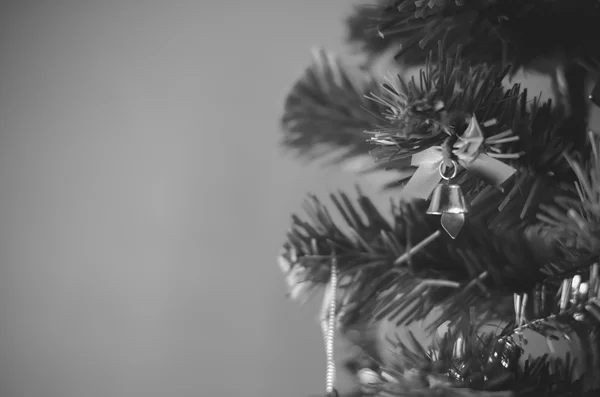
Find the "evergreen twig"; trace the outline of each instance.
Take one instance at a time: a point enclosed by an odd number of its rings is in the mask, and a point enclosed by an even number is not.
[[[378,12],[372,8],[365,14],[365,8],[357,8],[354,15],[348,19],[349,41],[358,45],[365,52],[375,56],[396,43],[402,43],[402,49],[399,54],[406,63],[421,64],[430,50],[435,49],[438,40],[444,40],[444,52],[454,53],[458,46],[463,46],[465,57],[472,63],[512,64],[514,71],[522,66],[547,68],[548,61],[557,58],[575,60],[587,65],[596,65],[600,59],[600,40],[597,34],[597,22],[600,18],[600,2],[596,0],[532,0],[525,2],[517,0],[429,0],[425,1],[403,0],[377,2]]]
[[[500,154],[514,153],[505,160],[517,168],[537,175],[558,174],[564,177],[567,167],[563,154],[571,150],[575,138],[579,133],[566,120],[563,110],[552,106],[552,101],[542,102],[537,98],[528,101],[527,92],[517,84],[508,89],[503,88],[502,82],[508,70],[482,64],[471,66],[462,58],[460,47],[453,56],[446,55],[440,42],[437,57],[429,56],[417,79],[406,81],[400,76],[388,80],[368,96],[379,105],[380,114],[385,118],[385,122],[372,126],[369,131],[378,147],[371,151],[377,161],[386,162],[388,167],[405,170],[410,167],[410,157],[414,154],[440,144],[451,134],[459,135],[466,129],[468,121],[473,115],[481,122],[494,121],[484,129],[484,139],[503,134],[508,138],[486,148]]]
[[[478,305],[482,313],[490,310],[490,316],[505,317],[512,309],[512,293],[529,289],[544,276],[539,271],[540,263],[536,261],[525,240],[523,228],[510,228],[494,234],[476,222],[467,222],[465,229],[455,241],[438,231],[439,225],[436,218],[424,215],[426,202],[403,202],[393,207],[394,222],[388,222],[368,198],[360,193],[355,205],[344,193],[331,196],[346,225],[338,226],[325,206],[315,196],[309,199],[307,205],[308,221],[295,216],[283,251],[287,260],[305,268],[310,283],[327,283],[330,255],[335,247],[341,278],[356,291],[352,297],[352,309],[347,312],[347,319],[387,319],[403,325],[423,318],[437,305],[445,306],[444,315],[431,328],[447,321],[460,321],[452,317],[460,313],[464,305]],[[503,307],[497,303],[506,299],[510,296],[510,303]],[[414,250],[423,240],[429,240],[428,244]]]
[[[527,172],[537,174],[560,173],[565,164],[562,154],[572,146],[573,131],[562,124],[564,116],[560,110],[552,108],[551,102],[542,103],[538,100],[528,101],[526,92],[517,85],[505,91],[501,82],[509,69],[500,70],[486,65],[470,66],[461,58],[459,50],[453,57],[444,55],[440,43],[438,58],[430,57],[421,72],[419,80],[404,81],[400,76],[392,77],[380,84],[367,74],[353,73],[330,54],[323,51],[316,52],[314,63],[297,83],[287,98],[282,123],[284,131],[284,146],[293,149],[306,158],[314,159],[330,155],[337,150],[341,150],[334,162],[371,153],[376,163],[372,169],[391,168],[402,171],[399,177],[408,178],[415,170],[410,165],[410,155],[441,143],[450,132],[459,133],[466,128],[467,121],[473,114],[482,122],[493,120],[492,125],[485,129],[486,139],[501,133],[513,133],[518,139],[496,144],[489,149],[500,154],[515,151],[509,162],[518,168],[525,168]]]
[[[363,70],[354,72],[324,50],[316,51],[312,64],[287,97],[282,121],[285,147],[309,159],[329,157],[338,162],[371,153],[376,162],[372,169],[395,168],[408,178],[416,170],[409,162],[413,155],[445,141],[449,135],[458,140],[473,116],[483,124],[484,153],[492,153],[514,167],[517,172],[500,186],[491,186],[470,172],[462,172],[452,181],[460,186],[471,207],[460,235],[453,241],[439,231],[439,219],[425,215],[425,201],[393,203],[391,222],[359,191],[356,201],[341,193],[330,196],[343,222],[336,221],[317,197],[310,197],[305,208],[308,220],[294,215],[281,258],[289,283],[302,282],[309,286],[328,283],[331,254],[336,254],[344,306],[339,313],[342,328],[359,328],[370,321],[386,319],[402,326],[423,319],[437,307],[443,313],[428,326],[430,331],[449,320],[450,332],[434,346],[434,355],[412,337],[392,342],[399,348],[395,365],[387,369],[397,380],[381,385],[380,396],[567,397],[599,395],[597,390],[588,392],[582,380],[573,380],[573,366],[569,356],[563,363],[543,356],[524,365],[505,366],[495,353],[519,353],[504,347],[516,332],[513,323],[500,334],[479,335],[477,326],[491,319],[505,321],[514,319],[512,296],[542,286],[554,293],[562,279],[577,274],[587,278],[588,266],[600,258],[600,138],[592,135],[582,140],[588,115],[583,98],[585,76],[600,67],[600,36],[596,33],[600,14],[600,0],[394,0],[380,1],[373,7],[361,7],[348,19],[349,39],[372,59],[401,42],[399,55],[405,63],[424,64],[418,78],[407,81],[395,75],[382,82]],[[574,320],[574,314],[600,317],[597,301],[590,301],[558,315],[529,322],[526,327],[541,333],[564,326],[581,335],[589,333],[591,356],[598,352],[598,326]],[[529,98],[519,85],[504,90],[502,80],[521,67],[551,72],[561,108]],[[588,370],[598,370],[598,357],[585,356]],[[466,349],[457,356],[455,349],[459,339]],[[581,151],[589,142],[592,155]],[[597,388],[600,381],[587,384]],[[307,289],[294,289],[297,295]],[[452,142],[445,149],[452,152]]]
[[[543,211],[537,216],[543,221],[560,237],[556,239],[562,256],[559,264],[553,263],[554,267],[560,265],[561,271],[557,272],[553,267],[548,267],[547,273],[556,277],[562,275],[562,270],[578,271],[596,261],[600,255],[600,138],[590,131],[589,137],[590,151],[590,156],[578,156],[579,158],[568,155],[566,157],[575,174],[577,179],[572,189],[563,191],[563,194],[556,196],[554,205],[547,205],[542,207]]]
[[[407,396],[452,396],[497,397],[501,396],[528,397],[537,397],[550,396],[554,397],[595,396],[585,385],[584,377],[576,379],[573,371],[575,363],[568,354],[565,359],[551,358],[547,355],[527,360],[524,366],[520,365],[519,360],[524,350],[514,342],[517,326],[513,323],[509,323],[498,333],[481,333],[467,322],[467,327],[450,330],[430,346],[422,346],[411,333],[407,341],[399,338],[390,341],[395,347],[395,364],[381,369],[394,380],[379,383],[379,396],[402,397]]]
[[[321,49],[313,51],[313,63],[295,84],[286,98],[281,124],[284,132],[283,146],[294,151],[303,157],[312,160],[329,156],[335,151],[341,151],[336,160],[341,161],[351,157],[368,154],[373,145],[368,142],[364,131],[380,121],[380,111],[378,105],[363,96],[377,85],[373,77],[347,68],[332,54]]]

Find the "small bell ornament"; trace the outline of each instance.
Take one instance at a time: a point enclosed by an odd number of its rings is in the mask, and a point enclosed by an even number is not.
[[[439,165],[439,172],[441,177],[444,181],[436,186],[432,194],[430,205],[426,213],[433,215],[441,215],[441,225],[451,238],[455,239],[464,225],[465,221],[465,214],[468,213],[468,207],[461,188],[458,184],[451,184],[451,180],[458,174],[458,163],[452,159],[452,165],[448,176],[444,171],[445,166],[443,162]]]
[[[460,135],[448,130],[449,135],[441,145],[433,146],[412,155],[411,160],[411,166],[418,167],[404,188],[411,196],[425,200],[432,199],[427,214],[441,215],[441,223],[446,232],[453,238],[457,237],[465,222],[465,215],[468,211],[466,201],[459,185],[450,182],[457,175],[459,167],[464,170],[477,176],[491,185],[499,187],[517,171],[511,165],[504,163],[496,158],[496,154],[501,153],[503,158],[518,158],[521,154],[513,153],[505,153],[503,144],[519,140],[510,129],[485,137],[481,127],[492,127],[498,124],[497,120],[493,119],[487,121],[480,125],[475,115],[471,115],[467,127]]]

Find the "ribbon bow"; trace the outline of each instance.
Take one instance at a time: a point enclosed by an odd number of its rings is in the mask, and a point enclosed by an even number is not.
[[[482,147],[484,139],[479,123],[473,115],[465,132],[454,144],[452,152],[456,157],[458,164],[463,168],[480,176],[495,186],[500,185],[516,172],[514,168],[482,152]],[[407,191],[419,198],[428,199],[435,188],[441,182],[440,165],[444,160],[443,149],[440,145],[427,149],[412,156],[411,165],[419,167],[405,186]]]

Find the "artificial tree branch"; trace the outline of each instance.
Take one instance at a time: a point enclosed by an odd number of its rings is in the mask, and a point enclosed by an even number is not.
[[[372,136],[371,141],[377,144],[377,148],[371,151],[377,162],[387,162],[390,167],[406,170],[412,167],[410,158],[415,154],[439,145],[453,134],[460,136],[467,127],[470,119],[475,116],[483,125],[484,148],[495,152],[494,156],[504,159],[517,168],[524,168],[539,174],[561,174],[565,164],[562,154],[572,147],[570,140],[564,138],[566,134],[574,132],[572,126],[563,126],[564,112],[551,106],[551,101],[543,103],[538,99],[529,100],[526,92],[517,84],[506,90],[501,84],[508,70],[481,65],[472,67],[462,59],[460,50],[451,57],[443,53],[443,46],[440,42],[436,59],[430,56],[421,71],[419,78],[406,81],[400,76],[389,79],[368,95],[379,107],[380,114],[385,121],[372,126],[368,131]]]
[[[585,344],[584,365],[589,373],[600,367],[600,296],[598,259],[600,252],[600,138],[585,135],[588,115],[584,82],[600,68],[600,42],[597,23],[600,19],[600,0],[381,0],[372,8],[360,7],[348,21],[350,42],[357,44],[370,61],[401,46],[398,53],[404,63],[422,65],[419,76],[408,81],[398,76],[375,76],[364,69],[351,70],[325,51],[317,51],[312,64],[290,91],[282,119],[284,146],[309,159],[333,156],[334,163],[364,156],[368,151],[376,162],[372,169],[394,168],[410,179],[408,185],[421,199],[392,202],[391,219],[382,215],[360,190],[356,201],[342,193],[330,196],[342,220],[340,223],[316,197],[309,198],[305,217],[294,216],[279,260],[294,297],[299,297],[318,285],[328,283],[332,255],[336,256],[339,273],[338,323],[342,331],[353,329],[363,334],[373,321],[386,320],[400,326],[424,319],[437,308],[442,314],[431,322],[425,332],[449,321],[449,333],[431,349],[405,340],[393,342],[401,352],[385,370],[396,379],[377,385],[380,397],[410,396],[551,397],[597,396],[600,379],[573,380],[571,361],[556,363],[544,356],[521,367],[515,363],[515,339],[525,328],[544,334],[549,328],[573,335]],[[456,164],[457,173],[451,181],[470,205],[461,233],[453,241],[439,230],[439,219],[427,214],[427,199],[438,183],[443,164]],[[519,84],[505,90],[501,81],[521,68],[551,74],[559,106],[529,98]],[[481,335],[479,326],[490,319],[513,323],[501,334]]]
[[[562,113],[553,109],[549,103],[529,102],[518,85],[506,91],[500,84],[507,69],[499,73],[486,66],[472,68],[457,56],[453,58],[443,55],[441,48],[436,62],[427,62],[418,83],[414,80],[405,83],[400,77],[371,87],[370,100],[363,97],[342,68],[323,52],[303,82],[292,92],[284,119],[291,136],[305,141],[297,147],[307,150],[314,148],[315,143],[334,142],[341,144],[343,135],[336,135],[327,130],[296,129],[305,121],[314,121],[316,104],[324,111],[318,113],[339,125],[353,126],[348,136],[358,136],[359,126],[371,128],[372,140],[380,146],[371,152],[381,163],[405,170],[410,169],[409,157],[441,143],[451,133],[458,133],[466,127],[465,118],[471,114],[488,121],[484,137],[490,139],[489,150],[500,156],[512,147],[524,156],[507,156],[518,172],[503,186],[484,188],[485,182],[466,172],[455,179],[474,206],[464,237],[441,250],[456,260],[456,268],[439,276],[436,260],[424,266],[422,275],[412,269],[407,275],[399,268],[390,269],[403,263],[405,256],[415,262],[409,246],[424,241],[434,235],[436,227],[423,228],[423,233],[415,235],[417,223],[406,224],[407,217],[417,212],[409,208],[396,216],[396,230],[411,230],[410,242],[405,233],[395,237],[400,240],[390,240],[394,235],[368,200],[361,195],[358,202],[370,218],[367,228],[346,196],[334,197],[334,201],[351,229],[345,235],[333,222],[317,199],[311,209],[313,225],[294,217],[295,226],[288,236],[291,248],[304,254],[304,260],[330,255],[331,243],[339,249],[341,261],[349,260],[351,264],[340,264],[340,270],[349,269],[355,283],[371,293],[356,299],[354,313],[372,312],[378,318],[386,317],[405,323],[421,318],[436,304],[449,296],[448,285],[431,282],[440,279],[459,283],[459,293],[454,293],[447,313],[453,313],[452,304],[471,302],[476,298],[472,286],[489,283],[503,293],[509,279],[512,289],[528,289],[544,278],[540,270],[550,261],[559,258],[555,247],[565,239],[562,219],[548,229],[536,219],[537,209],[562,190],[561,183],[573,181],[573,176],[565,171],[564,153],[572,147],[562,138],[572,129],[561,121]],[[417,310],[399,302],[397,293],[390,300],[385,291],[408,276],[412,277],[411,289],[417,287],[430,302]],[[564,261],[553,274],[571,270],[581,263]],[[315,281],[324,274],[322,266],[309,274]],[[380,306],[374,306],[373,294],[377,294]],[[524,271],[522,262],[530,262],[530,267]],[[489,279],[473,284],[482,275]],[[344,124],[334,117],[344,115]],[[370,285],[361,285],[361,280],[370,280]],[[301,101],[299,93],[312,102]],[[423,218],[424,207],[416,215]],[[363,111],[367,103],[372,111]],[[405,286],[406,293],[416,295]],[[307,86],[304,81],[316,82]],[[323,112],[330,107],[333,113]],[[374,237],[377,248],[372,247]],[[429,247],[422,252],[431,253]],[[512,139],[513,132],[519,140]]]
[[[370,386],[377,391],[379,396],[426,396],[521,397],[539,397],[548,396],[557,397],[594,396],[586,384],[584,378],[575,378],[573,371],[574,366],[572,360],[568,357],[564,360],[543,356],[536,359],[526,361],[523,367],[518,364],[524,350],[514,342],[519,331],[514,324],[508,324],[498,333],[480,333],[473,323],[466,322],[463,327],[449,331],[430,346],[422,346],[411,332],[407,341],[397,337],[389,342],[395,346],[396,357],[394,364],[381,369],[383,375],[378,383],[374,383]],[[598,346],[589,346],[595,350]]]
[[[556,164],[563,160],[561,154],[571,146],[569,140],[557,139],[559,130],[572,133],[573,128],[562,128],[562,112],[536,100],[532,102],[527,99],[526,92],[517,85],[505,91],[501,83],[508,70],[481,65],[472,67],[460,57],[460,50],[453,56],[444,55],[441,42],[437,58],[430,57],[422,69],[419,80],[404,81],[400,76],[391,77],[380,84],[370,75],[344,67],[333,55],[318,50],[313,64],[296,84],[287,98],[282,123],[284,131],[284,146],[312,159],[329,155],[336,150],[342,150],[339,161],[363,155],[370,151],[376,163],[371,169],[389,168],[399,170],[404,178],[409,177],[415,169],[409,164],[411,155],[440,144],[453,130],[458,133],[466,127],[468,119],[474,116],[487,125],[484,138],[495,138],[493,150],[498,152],[514,150],[526,155],[519,158],[516,154],[504,155],[510,164],[543,174],[548,172],[557,173]],[[500,135],[510,132],[516,136],[500,140]]]
[[[286,98],[281,123],[284,134],[282,146],[310,160],[326,157],[337,151],[337,161],[367,154],[373,145],[368,142],[364,130],[380,122],[380,108],[375,102],[367,100],[365,96],[376,84],[373,77],[344,66],[336,56],[321,49],[313,51],[313,63],[295,84]]]
[[[458,46],[463,46],[466,59],[473,63],[512,64],[514,72],[522,67],[530,69],[542,65],[541,59],[552,59],[558,54],[564,54],[569,59],[585,59],[588,64],[597,63],[600,58],[599,39],[597,32],[597,22],[600,18],[600,3],[596,0],[533,0],[525,2],[512,0],[474,0],[470,1],[438,0],[419,1],[407,0],[394,0],[378,3],[379,15],[371,10],[368,18],[353,17],[349,19],[349,26],[354,33],[351,37],[354,43],[361,42],[357,27],[367,27],[377,19],[377,33],[384,41],[373,39],[373,29],[364,29],[363,47],[374,53],[380,53],[382,49],[397,43],[404,45],[399,54],[406,63],[421,64],[430,50],[435,49],[438,40],[443,40],[445,52],[453,53]]]
[[[560,238],[556,240],[561,254],[559,262],[564,270],[576,271],[582,267],[588,266],[600,257],[600,138],[590,131],[587,140],[590,147],[590,155],[577,158],[570,156],[566,157],[576,176],[576,180],[572,188],[572,195],[567,189],[557,196],[553,205],[543,206],[538,218],[560,234]],[[561,272],[557,273],[548,268],[548,273],[559,277]]]
[[[352,308],[347,311],[347,325],[359,319],[387,319],[403,325],[423,318],[437,305],[445,306],[445,313],[432,328],[448,320],[457,321],[463,307],[473,304],[497,317],[505,316],[508,311],[498,310],[498,302],[515,292],[529,290],[545,276],[538,271],[542,264],[536,261],[525,237],[525,229],[517,224],[504,223],[491,230],[483,219],[471,218],[458,239],[450,241],[438,229],[437,220],[425,214],[426,202],[401,202],[393,207],[394,222],[388,222],[367,197],[359,193],[356,206],[345,194],[331,196],[345,224],[341,225],[334,221],[326,207],[315,197],[310,198],[307,208],[308,222],[295,216],[282,254],[293,267],[301,268],[306,282],[313,284],[326,283],[332,249],[336,252],[342,285],[352,286]]]
[[[381,8],[388,0],[376,0],[376,4],[358,5],[353,7],[353,12],[347,17],[346,22],[347,34],[346,41],[355,47],[358,52],[367,55],[366,63],[368,64],[379,55],[385,52],[388,47],[394,43],[394,41],[384,37],[378,33],[378,28],[381,11]]]

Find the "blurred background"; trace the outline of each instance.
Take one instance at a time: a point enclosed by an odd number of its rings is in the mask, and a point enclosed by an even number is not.
[[[324,356],[317,318],[317,302],[302,308],[286,300],[284,281],[274,261],[292,213],[298,211],[307,191],[324,195],[338,188],[350,189],[356,180],[350,175],[303,164],[278,149],[278,122],[285,93],[309,62],[309,49],[317,43],[335,51],[342,49],[343,21],[352,4],[343,0],[168,1],[148,0],[43,0],[4,1],[0,7],[0,342],[0,397],[302,396],[323,394]],[[374,192],[373,183],[362,181],[365,192]],[[382,194],[377,202],[388,203]]]

